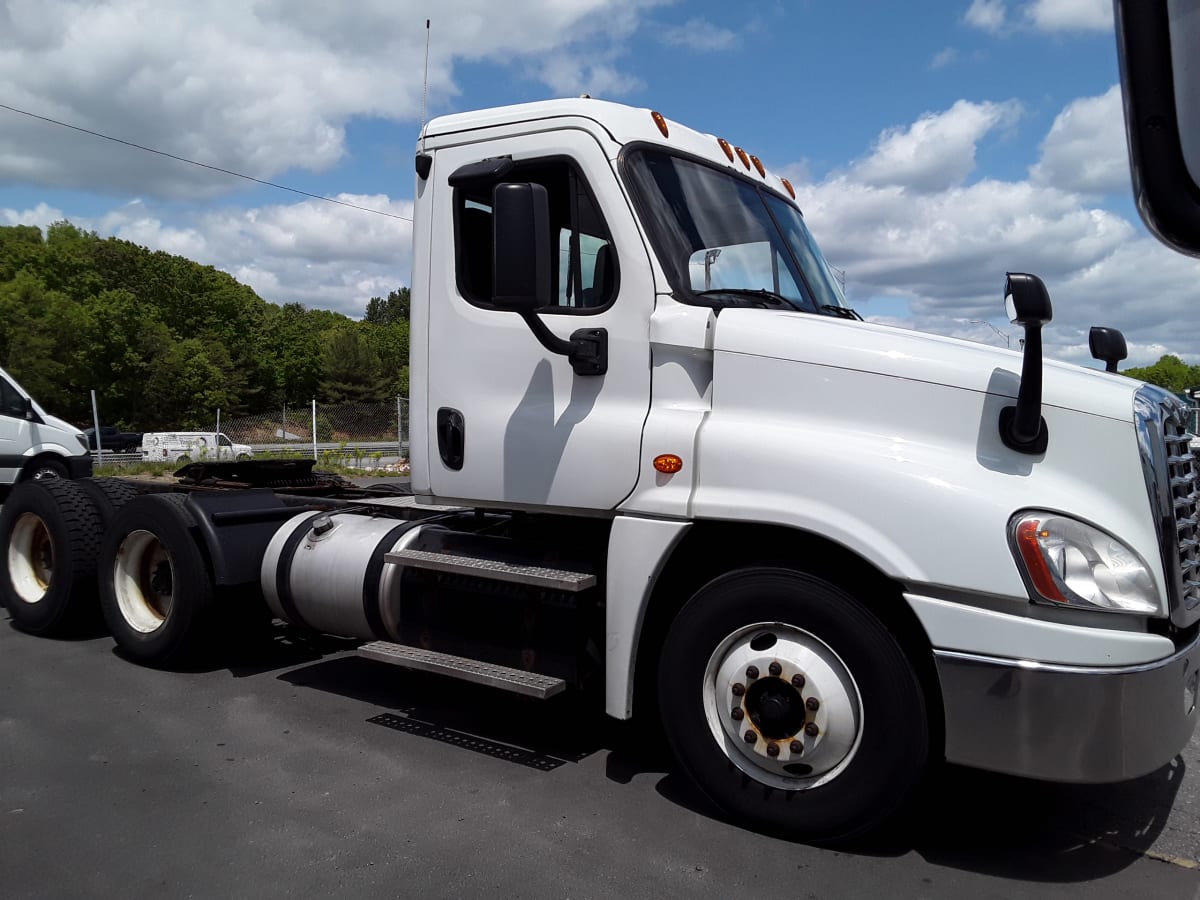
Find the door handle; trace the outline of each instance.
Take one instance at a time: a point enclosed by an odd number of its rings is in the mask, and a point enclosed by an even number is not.
[[[465,422],[461,412],[451,408],[443,407],[438,409],[436,426],[439,454],[447,468],[457,471],[463,469],[465,446]]]

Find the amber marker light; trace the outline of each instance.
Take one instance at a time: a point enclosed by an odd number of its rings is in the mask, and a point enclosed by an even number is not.
[[[672,474],[680,471],[683,466],[683,461],[679,456],[672,454],[661,454],[654,459],[653,464],[654,468],[659,472],[667,474]]]
[[[741,161],[746,169],[749,170],[751,166],[748,155],[741,147],[735,147],[735,151],[738,157]]]
[[[718,138],[717,141],[721,149],[730,162],[734,162],[734,154],[731,146],[724,138]]]
[[[1042,530],[1040,521],[1033,519],[1026,519],[1016,528],[1016,541],[1018,548],[1035,588],[1041,596],[1048,600],[1063,603],[1068,602],[1056,585],[1050,569],[1041,552],[1038,540],[1049,536],[1049,532]]]
[[[780,178],[783,185],[792,199],[795,199],[796,195],[795,191],[793,186],[789,180],[785,178]]]
[[[665,139],[670,136],[665,118],[657,111],[652,111],[651,116],[654,122]]]
[[[761,177],[765,177],[765,170],[764,166],[759,158],[751,154],[750,158],[755,168]]]

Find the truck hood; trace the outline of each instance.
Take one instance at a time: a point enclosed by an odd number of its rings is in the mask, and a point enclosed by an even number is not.
[[[1015,398],[1019,389],[1022,353],[988,345],[889,326],[788,311],[730,308],[722,310],[717,320],[712,346],[715,352],[735,353],[863,372]],[[1133,419],[1133,394],[1143,383],[1121,376],[1049,360],[1043,360],[1043,404],[1126,421]]]

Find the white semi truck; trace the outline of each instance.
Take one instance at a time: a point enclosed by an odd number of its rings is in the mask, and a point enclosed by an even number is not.
[[[928,766],[941,760],[1042,779],[1093,783],[1133,778],[1170,762],[1193,734],[1200,663],[1199,499],[1183,404],[1162,390],[1114,375],[1042,360],[1040,333],[1051,304],[1036,276],[1008,275],[1009,316],[1026,331],[1023,353],[863,322],[848,306],[809,232],[790,186],[744,150],[646,111],[585,98],[486,110],[433,119],[418,143],[412,280],[412,497],[316,497],[313,476],[297,490],[185,490],[132,497],[125,486],[53,481],[16,490],[0,517],[7,576],[0,587],[12,619],[28,632],[51,632],[97,603],[127,657],[161,666],[209,648],[257,602],[294,626],[361,639],[362,656],[547,698],[564,691],[597,692],[609,716],[659,722],[683,771],[730,815],[815,840],[839,840],[877,826],[910,799]],[[270,481],[250,462],[205,467],[224,486]]]

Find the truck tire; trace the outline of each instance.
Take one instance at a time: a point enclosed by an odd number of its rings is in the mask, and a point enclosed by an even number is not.
[[[96,610],[95,563],[103,525],[90,496],[74,481],[56,478],[15,484],[0,513],[0,546],[4,551],[7,572],[0,580],[0,599],[18,628],[38,636],[64,632],[81,623]]]
[[[863,835],[899,811],[922,779],[929,755],[929,730],[924,694],[907,656],[884,625],[862,603],[829,582],[786,568],[747,568],[719,577],[695,594],[676,617],[664,645],[658,677],[660,713],[672,750],[684,771],[709,798],[733,816],[809,841],[833,844]]]
[[[91,477],[82,479],[77,482],[91,497],[103,524],[107,525],[118,511],[130,500],[139,495],[138,490],[131,484],[123,479],[112,477]]]
[[[194,520],[184,505],[186,497],[180,494],[149,494],[130,499],[115,515],[101,544],[98,557],[100,606],[109,629],[121,650],[133,660],[147,665],[163,667],[181,663],[199,649],[207,633],[213,601],[212,581],[204,555],[193,532]]]

